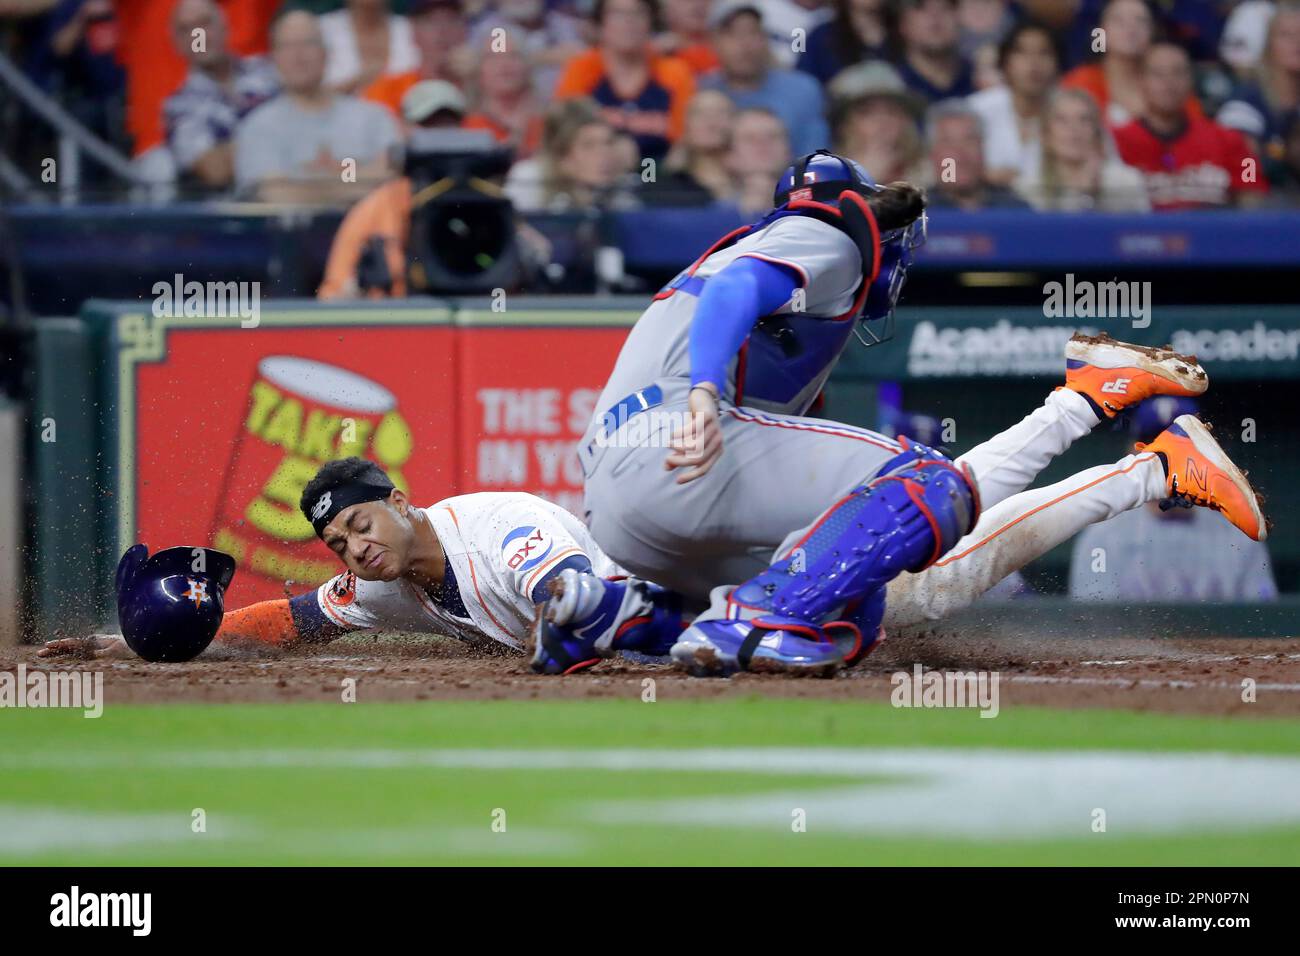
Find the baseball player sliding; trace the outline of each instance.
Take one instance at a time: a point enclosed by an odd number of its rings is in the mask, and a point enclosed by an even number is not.
[[[622,572],[603,555],[580,520],[555,504],[524,493],[481,493],[448,498],[428,508],[417,508],[376,464],[355,457],[326,463],[304,490],[299,506],[321,539],[338,557],[346,569],[314,591],[288,599],[264,601],[226,613],[215,638],[216,645],[288,646],[329,641],[349,631],[379,629],[447,635],[475,644],[494,641],[521,650],[535,618],[535,607],[549,596],[561,573],[571,577],[570,602],[595,589],[604,600],[599,618],[583,621],[582,633],[607,655],[628,648],[655,655],[665,655],[684,627],[680,598],[646,582],[617,579]],[[86,655],[99,658],[133,657],[121,635],[97,635],[49,642],[39,656]]]

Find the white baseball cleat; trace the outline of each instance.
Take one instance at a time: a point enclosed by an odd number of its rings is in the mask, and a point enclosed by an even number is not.
[[[1155,396],[1197,397],[1208,389],[1208,375],[1194,356],[1183,356],[1167,347],[1156,348],[1121,342],[1104,333],[1093,337],[1077,333],[1066,343],[1066,387],[1085,396],[1103,418],[1112,418],[1126,408]]]

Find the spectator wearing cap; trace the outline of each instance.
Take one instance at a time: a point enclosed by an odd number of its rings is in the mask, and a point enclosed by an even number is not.
[[[1150,47],[1145,55],[1141,77],[1145,107],[1140,117],[1117,130],[1114,136],[1123,160],[1143,173],[1153,208],[1159,211],[1257,204],[1261,194],[1268,191],[1265,175],[1241,134],[1188,111],[1185,104],[1192,85],[1192,67],[1186,51],[1173,43],[1159,42]]]
[[[679,58],[658,54],[652,43],[657,17],[656,0],[596,0],[594,15],[597,29],[597,45],[569,61],[562,73],[554,93],[558,99],[591,98],[602,110],[606,123],[633,136],[643,157],[661,160],[683,131],[686,106],[695,90],[695,79],[689,66]]]
[[[462,128],[469,114],[465,95],[456,85],[444,80],[422,80],[414,85],[404,94],[401,105],[402,118],[407,128],[444,129]]]
[[[585,49],[581,20],[548,8],[545,0],[492,0],[473,22],[469,42],[472,50],[500,52],[501,43],[492,46],[494,40],[507,40],[525,56],[525,65],[532,74],[532,87],[543,101],[550,100],[562,67]]]
[[[986,167],[990,180],[1008,186],[1023,172],[1034,168],[1040,149],[1041,130],[1049,96],[1059,74],[1059,54],[1052,33],[1044,27],[1029,22],[1018,25],[1010,32],[999,47],[999,71],[1004,79],[1003,83],[971,95],[968,99],[970,107],[982,120]]]
[[[697,77],[716,69],[720,63],[713,48],[709,12],[713,0],[664,0],[664,30],[656,39],[657,49],[663,54],[677,56],[688,64]]]
[[[924,99],[907,88],[896,70],[884,61],[874,61],[848,68],[833,80],[829,89],[832,100],[832,118],[836,151],[857,161],[880,183],[898,180],[920,182],[924,180],[923,149],[919,126],[925,107]]]
[[[990,182],[985,172],[985,152],[981,117],[965,101],[954,99],[935,104],[928,110],[926,123],[931,171],[930,185],[926,193],[930,208],[952,208],[964,210],[991,208],[1027,208],[1027,203],[1008,187]]]
[[[785,124],[791,149],[798,156],[827,146],[830,137],[825,115],[825,100],[820,84],[806,73],[773,66],[760,10],[748,0],[723,0],[713,11],[714,44],[720,60],[720,70],[701,79],[701,88],[719,90],[729,96],[738,108],[763,108],[772,112]]]
[[[1023,171],[1015,185],[1016,190],[1036,209],[1054,211],[1138,212],[1151,209],[1141,174],[1118,159],[1098,103],[1083,90],[1057,88],[1049,100],[1039,162],[1034,168]]]
[[[618,132],[605,118],[606,113],[591,99],[575,98],[560,101],[552,105],[545,116],[541,148],[534,157],[515,163],[506,179],[505,192],[518,210],[559,212],[629,206],[630,200],[618,184],[624,163],[617,141]]]
[[[1266,543],[1249,540],[1210,509],[1173,507],[1161,511],[1160,502],[1153,502],[1088,527],[1074,539],[1069,579],[1069,597],[1078,601],[1120,603],[1156,602],[1177,603],[1208,601],[1259,603],[1277,601],[1278,592]],[[1195,400],[1165,396],[1148,400],[1138,405],[1130,417],[1132,438],[1149,442],[1180,415],[1197,413]]]
[[[390,13],[388,0],[346,0],[346,8],[323,14],[319,19],[320,29],[327,54],[325,84],[335,90],[349,93],[362,91],[379,76],[404,73],[416,68],[419,57],[408,18]]]
[[[418,63],[414,69],[379,77],[359,94],[365,99],[385,106],[395,118],[401,116],[401,102],[406,92],[417,83],[424,80],[444,80],[459,86],[463,84],[470,71],[469,58],[470,52],[466,44],[469,27],[457,0],[414,0],[410,7],[409,19],[413,38],[418,54]]]
[[[516,158],[521,159],[532,155],[540,145],[543,122],[538,98],[535,94],[528,59],[521,46],[513,42],[514,34],[507,33],[507,43],[498,47],[489,36],[478,50],[478,61],[471,85],[475,108],[465,119],[464,128],[487,130],[497,142],[512,149]]]
[[[835,0],[833,19],[819,25],[808,34],[806,48],[798,59],[798,69],[810,74],[822,84],[827,84],[843,69],[861,61],[885,57],[887,52],[888,24],[888,0]]]
[[[324,85],[326,55],[316,17],[302,10],[285,13],[273,27],[273,57],[284,91],[250,113],[240,124],[235,138],[235,178],[238,189],[266,201],[292,203],[336,202],[353,198],[359,188],[387,174],[387,150],[400,139],[397,124],[385,109],[375,104],[335,92]]]
[[[969,95],[975,91],[971,63],[961,54],[959,26],[955,0],[900,0],[897,31],[895,65],[906,86],[928,102]]]
[[[412,206],[412,184],[409,177],[399,176],[380,185],[353,206],[345,216],[331,246],[323,280],[316,297],[323,299],[404,297],[407,293],[406,268]],[[461,127],[466,117],[465,98],[457,87],[444,80],[424,80],[412,86],[402,98],[402,114],[408,130],[455,130]]]
[[[778,115],[762,107],[749,107],[738,110],[733,121],[731,141],[727,164],[736,185],[732,200],[745,218],[756,217],[771,209],[773,186],[793,158],[786,128]]]
[[[1281,119],[1300,105],[1300,3],[1283,3],[1278,6],[1269,23],[1259,63],[1245,83],[1241,84],[1216,115],[1219,124],[1238,131],[1252,141],[1253,150],[1271,160],[1280,158],[1284,149]]]
[[[1086,90],[1097,102],[1109,127],[1118,128],[1142,113],[1144,106],[1142,77],[1143,59],[1156,38],[1156,23],[1151,11],[1143,0],[1109,0],[1101,11],[1100,22],[1106,41],[1105,52],[1093,63],[1078,66],[1064,75],[1061,86]],[[1191,115],[1203,115],[1200,105],[1189,86],[1185,108]]]
[[[664,205],[706,205],[713,202],[730,200],[734,192],[734,183],[728,166],[735,112],[735,107],[726,95],[716,90],[699,90],[689,103],[683,136],[668,154],[661,171],[647,190],[649,203]]]
[[[208,189],[225,189],[234,182],[234,134],[241,119],[277,93],[280,83],[274,67],[263,56],[239,57],[229,52],[226,17],[212,0],[180,0],[173,13],[173,38],[177,50],[190,66],[184,85],[164,102],[163,112],[168,146],[181,175]],[[205,38],[202,44],[194,42],[197,35]]]

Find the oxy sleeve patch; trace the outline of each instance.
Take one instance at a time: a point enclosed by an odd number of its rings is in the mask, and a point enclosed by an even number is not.
[[[505,536],[502,547],[502,558],[506,568],[513,572],[526,572],[542,563],[554,548],[554,541],[550,534],[536,526],[524,526],[513,529]]]

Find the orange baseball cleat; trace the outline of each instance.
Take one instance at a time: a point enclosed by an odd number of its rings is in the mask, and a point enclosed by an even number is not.
[[[1085,396],[1101,417],[1112,418],[1121,411],[1148,398],[1161,395],[1191,397],[1202,395],[1208,387],[1208,376],[1194,356],[1183,356],[1167,348],[1153,348],[1121,342],[1104,333],[1093,337],[1077,333],[1066,344],[1066,387]]]
[[[1244,472],[1237,468],[1211,434],[1209,427],[1194,416],[1183,414],[1149,444],[1137,443],[1136,450],[1157,453],[1163,457],[1167,479],[1168,497],[1176,503],[1206,507],[1219,512],[1249,537],[1258,541],[1266,540],[1268,528],[1262,509],[1263,500],[1252,488]]]

